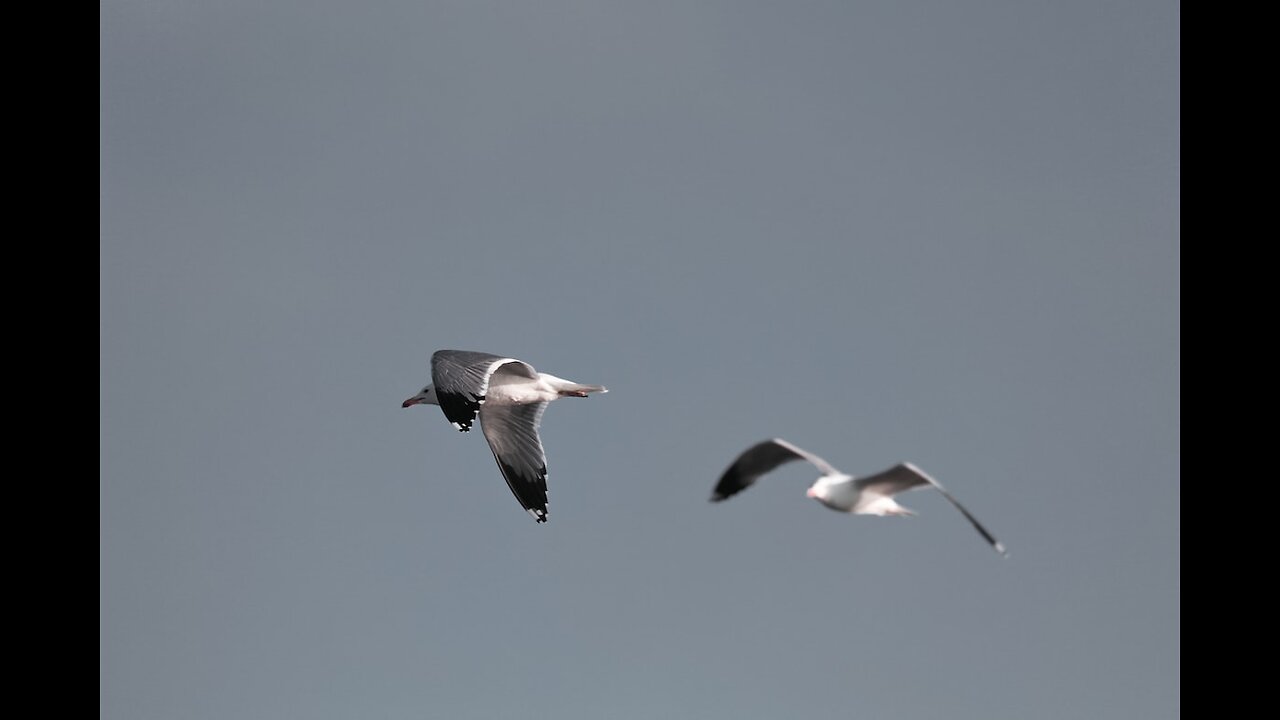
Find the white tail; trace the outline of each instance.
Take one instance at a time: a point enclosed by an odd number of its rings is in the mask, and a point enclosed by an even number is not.
[[[540,377],[562,396],[570,396],[585,397],[590,393],[607,393],[608,391],[606,387],[598,385],[592,385],[576,383],[551,375],[541,372]]]

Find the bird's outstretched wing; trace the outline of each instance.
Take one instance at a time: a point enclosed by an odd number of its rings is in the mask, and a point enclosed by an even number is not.
[[[497,372],[509,373],[535,379],[539,376],[531,365],[516,359],[479,352],[452,350],[439,350],[432,355],[432,380],[442,410],[449,421],[461,431],[468,432],[486,398],[491,377]]]
[[[875,475],[863,477],[854,482],[860,492],[877,494],[891,497],[902,492],[923,487],[932,487],[943,495],[1001,555],[1007,555],[1006,549],[978,520],[939,483],[929,475],[907,461]]]
[[[549,402],[543,402],[517,405],[484,405],[479,412],[482,430],[506,482],[521,505],[538,522],[547,522],[546,456],[538,434],[541,417]]]
[[[714,489],[710,499],[714,502],[721,501],[747,488],[759,478],[783,464],[795,460],[805,460],[815,465],[826,475],[840,474],[838,470],[821,458],[782,439],[776,438],[758,443],[741,453],[723,474]]]

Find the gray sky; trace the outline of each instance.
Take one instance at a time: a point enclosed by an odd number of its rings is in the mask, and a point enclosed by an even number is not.
[[[101,717],[111,720],[258,718],[1077,718],[1177,717],[1180,707],[1179,15],[1175,2],[337,2],[108,0],[101,5]],[[553,404],[543,421],[550,468],[550,523],[536,526],[509,493],[480,433],[457,434],[435,407],[399,407],[429,380],[429,354],[442,347],[510,354],[564,378],[610,386],[610,394]],[[706,502],[714,481],[741,448],[769,436],[782,436],[857,474],[910,459],[942,480],[1012,551],[1002,561],[937,494],[904,497],[919,518],[842,517],[803,496],[815,470],[795,463],[722,505]]]

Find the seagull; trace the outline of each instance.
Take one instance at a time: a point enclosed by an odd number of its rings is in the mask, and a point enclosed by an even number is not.
[[[759,478],[785,463],[795,460],[805,460],[816,466],[823,474],[807,491],[807,496],[834,510],[856,514],[888,516],[914,516],[915,512],[898,504],[893,498],[901,492],[923,487],[932,487],[941,493],[1001,555],[1007,556],[1006,548],[938,482],[911,463],[904,462],[879,473],[858,479],[843,473],[821,458],[782,439],[774,438],[756,444],[741,453],[723,474],[714,489],[710,501],[722,501],[747,488]]]
[[[402,403],[403,408],[421,404],[439,405],[447,420],[462,432],[469,432],[478,414],[483,432],[507,484],[524,509],[539,523],[547,522],[546,456],[538,433],[541,418],[549,402],[564,397],[587,397],[589,393],[606,393],[604,386],[574,383],[546,373],[539,373],[530,364],[517,359],[479,352],[440,349],[432,355],[432,383]]]

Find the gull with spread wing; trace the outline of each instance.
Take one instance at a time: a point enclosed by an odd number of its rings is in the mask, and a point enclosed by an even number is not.
[[[747,488],[759,478],[785,463],[795,460],[805,460],[817,467],[824,474],[807,490],[807,496],[834,510],[856,514],[888,516],[908,516],[916,513],[898,504],[893,497],[901,492],[930,486],[941,493],[1001,555],[1007,555],[1005,548],[988,530],[939,483],[911,463],[902,463],[876,474],[860,478],[844,474],[821,458],[782,439],[775,438],[758,443],[744,451],[722,475],[710,498],[712,502],[719,502]]]
[[[472,351],[440,350],[432,355],[432,383],[402,403],[405,408],[419,404],[439,405],[447,420],[462,432],[468,432],[478,414],[483,432],[507,484],[524,509],[539,523],[547,521],[546,457],[538,432],[541,418],[549,402],[564,397],[587,397],[589,393],[606,393],[605,386],[577,384],[546,373],[540,373],[527,363],[513,358]]]

